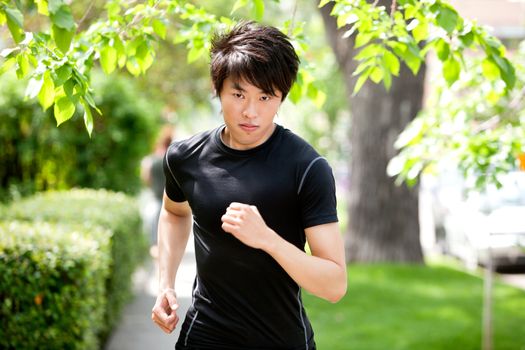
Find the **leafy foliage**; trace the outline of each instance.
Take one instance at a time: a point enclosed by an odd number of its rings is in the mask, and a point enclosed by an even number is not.
[[[347,28],[344,36],[349,37],[355,34],[355,47],[362,50],[353,58],[361,62],[354,73],[358,77],[353,93],[358,92],[368,78],[376,83],[382,82],[387,89],[391,86],[392,76],[398,76],[401,62],[405,63],[413,73],[417,73],[429,50],[435,51],[442,64],[442,73],[449,87],[458,80],[462,71],[468,70],[464,60],[466,50],[478,48],[484,52],[486,64],[491,66],[490,72],[484,70],[483,77],[494,82],[500,80],[504,82],[506,91],[512,90],[516,80],[514,67],[505,55],[505,48],[498,39],[489,34],[484,28],[459,16],[456,10],[446,0],[395,0],[389,12],[384,6],[379,6],[366,0],[322,0],[318,6],[322,7],[331,2],[335,3],[331,14],[337,17],[338,28]]]
[[[14,220],[34,222],[65,223],[79,225],[87,223],[93,227],[102,227],[109,236],[109,256],[107,260],[109,274],[105,280],[105,307],[102,324],[97,334],[102,344],[120,317],[124,306],[131,296],[131,275],[146,254],[147,243],[142,232],[141,220],[135,200],[122,194],[101,190],[73,190],[69,191],[46,192],[11,204],[3,214],[4,220]]]
[[[482,189],[489,183],[499,184],[498,177],[505,173],[525,166],[525,162],[519,163],[525,151],[525,105],[523,97],[525,89],[525,67],[522,62],[525,58],[525,43],[522,43],[521,48],[513,59],[517,71],[515,89],[507,93],[505,86],[500,80],[486,80],[487,75],[499,76],[500,71],[484,57],[473,57],[466,59],[469,69],[451,88],[443,81],[438,86],[428,108],[420,114],[398,138],[396,146],[402,149],[399,155],[390,162],[388,173],[398,176],[398,180],[414,184],[422,171],[431,171],[436,163],[445,159],[450,159],[457,163],[467,178],[474,179],[476,188]],[[437,84],[440,79],[434,79]]]
[[[0,222],[0,348],[5,349],[27,349],[31,348],[48,349],[99,349],[98,333],[102,330],[104,313],[106,307],[105,284],[109,271],[110,252],[109,241],[112,233],[100,227],[85,225],[72,225],[41,223]]]

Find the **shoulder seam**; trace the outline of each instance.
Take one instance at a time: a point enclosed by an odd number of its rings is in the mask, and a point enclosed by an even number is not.
[[[169,163],[169,159],[168,157],[169,151],[174,144],[171,144],[165,154],[165,156],[167,167],[173,179],[177,184],[179,187],[179,188],[181,187],[180,184],[174,175],[171,169],[171,167]]]
[[[327,160],[324,157],[320,156],[318,156],[318,157],[312,160],[307,167],[302,177],[298,188],[297,193],[298,194],[300,193],[304,183],[306,177],[311,168],[317,160],[323,159]]]

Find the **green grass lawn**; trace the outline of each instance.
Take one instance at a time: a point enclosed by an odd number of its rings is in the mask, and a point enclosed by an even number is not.
[[[445,266],[379,265],[350,265],[348,269],[348,290],[346,295],[338,304],[333,304],[304,293],[304,303],[313,326],[319,350],[371,350],[420,349],[429,350],[440,349],[477,350],[481,349],[481,328],[483,285],[483,279]],[[494,288],[494,308],[493,318],[495,350],[525,350],[525,291],[496,282]]]

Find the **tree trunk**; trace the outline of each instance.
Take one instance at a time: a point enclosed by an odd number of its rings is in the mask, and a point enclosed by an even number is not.
[[[425,67],[421,68],[417,76],[413,75],[406,66],[402,65],[399,77],[394,77],[390,90],[386,91],[383,85],[378,85],[368,81],[356,96],[351,96],[356,80],[352,75],[358,63],[353,58],[358,50],[354,49],[354,38],[342,39],[343,30],[337,30],[336,19],[330,15],[332,4],[320,8],[327,35],[345,79],[352,118],[349,134],[351,149],[349,162],[350,172],[350,186],[348,197],[349,225],[345,234],[347,258],[348,262],[402,261],[407,262],[422,262],[423,258],[419,235],[418,202],[418,186],[408,189],[406,185],[396,186],[393,178],[388,177],[386,170],[388,162],[396,153],[393,145],[398,135],[415,116],[422,107]],[[384,5],[390,8],[390,1],[380,1],[378,5]]]

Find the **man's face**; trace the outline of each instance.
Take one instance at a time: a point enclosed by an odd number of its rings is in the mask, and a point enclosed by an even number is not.
[[[265,142],[272,134],[275,128],[273,121],[276,114],[281,104],[281,92],[275,89],[276,97],[262,91],[257,87],[242,80],[235,82],[228,78],[224,80],[222,91],[220,94],[220,98],[224,120],[226,125],[222,137],[224,143],[232,148],[242,150],[253,148]]]

